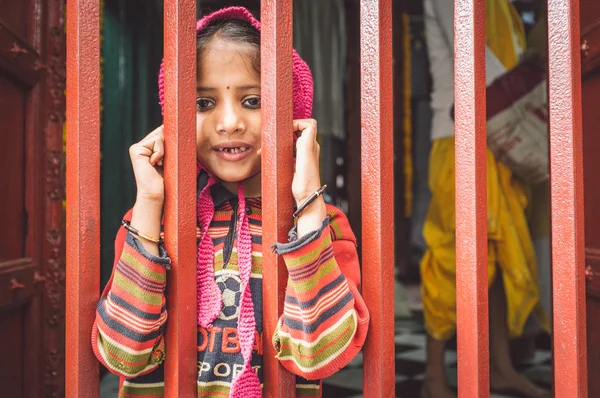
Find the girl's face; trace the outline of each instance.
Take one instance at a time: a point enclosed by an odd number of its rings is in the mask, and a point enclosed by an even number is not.
[[[261,146],[261,106],[260,73],[256,71],[252,64],[254,50],[250,45],[233,43],[215,39],[208,44],[198,58],[196,114],[197,157],[201,164],[205,166],[212,175],[225,184],[260,179],[261,161],[257,152]]]

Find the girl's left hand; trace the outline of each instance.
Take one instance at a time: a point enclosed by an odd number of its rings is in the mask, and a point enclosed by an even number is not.
[[[299,119],[293,121],[293,129],[299,137],[296,142],[296,157],[295,172],[292,184],[292,193],[298,207],[311,195],[321,187],[319,162],[320,152],[320,146],[317,141],[317,122],[313,119]]]

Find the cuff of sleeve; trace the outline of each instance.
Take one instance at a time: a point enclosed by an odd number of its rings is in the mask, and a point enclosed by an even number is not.
[[[159,256],[155,256],[148,252],[143,245],[132,233],[128,232],[126,238],[126,243],[132,247],[149,261],[155,263],[162,265],[167,269],[170,269],[171,260],[168,256],[163,244],[162,243],[158,244]]]
[[[297,226],[295,225],[290,231],[288,235],[289,237],[289,243],[275,243],[272,247],[273,252],[280,255],[286,254],[292,252],[301,248],[320,238],[324,230],[329,224],[330,216],[326,216],[323,220],[319,229],[310,232],[300,238],[297,237]]]

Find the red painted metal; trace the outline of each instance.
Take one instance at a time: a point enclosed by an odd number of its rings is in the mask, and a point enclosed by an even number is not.
[[[166,342],[168,349],[165,365],[165,392],[167,397],[191,397],[197,395],[197,355],[196,292],[196,159],[195,98],[196,76],[196,38],[195,28],[196,0],[165,0],[164,7],[165,110],[164,115],[165,138],[165,247],[172,261],[167,292],[167,309],[169,316],[166,331]]]
[[[364,397],[395,396],[394,316],[394,224],[390,220],[394,220],[393,128],[392,39],[392,0],[362,0],[360,21],[361,43],[361,112],[362,118],[361,163],[362,209],[362,254],[363,296],[371,314],[369,332],[364,348]]]
[[[292,78],[292,0],[261,0],[261,39],[262,123],[263,132],[262,139],[262,187],[263,208],[269,209],[263,213],[263,247],[267,248],[275,241],[287,241],[287,234],[292,225],[293,203],[291,193],[291,185],[293,174],[293,166],[292,105],[293,101]],[[263,351],[264,381],[263,397],[295,397],[295,377],[286,371],[275,357],[276,353],[272,345],[271,340],[280,315],[283,311],[284,294],[287,283],[287,269],[282,258],[266,248],[263,253]]]
[[[454,0],[455,42],[455,133],[456,249],[457,333],[458,355],[458,390],[460,398],[489,397],[489,367],[487,239],[486,164],[486,136],[485,117],[486,113],[485,68],[485,2],[472,0]]]
[[[548,0],[549,63],[549,87],[551,162],[551,196],[552,236],[554,348],[554,363],[555,397],[588,397],[587,384],[586,311],[585,295],[583,177],[581,93],[581,53],[579,11],[579,0]]]
[[[100,25],[99,21],[100,9],[98,0],[68,1],[67,8],[67,117],[66,236],[67,240],[66,251],[66,328],[68,335],[66,342],[66,397],[92,397],[98,395],[98,363],[92,351],[90,337],[100,290],[100,94]]]

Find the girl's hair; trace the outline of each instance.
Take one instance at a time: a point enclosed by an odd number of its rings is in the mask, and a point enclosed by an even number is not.
[[[252,65],[256,71],[260,73],[260,32],[249,23],[238,19],[227,19],[225,20],[216,20],[208,24],[197,36],[197,53],[199,57],[206,47],[214,40],[219,39],[228,42],[239,44],[245,44],[251,46],[253,51],[251,59]]]

